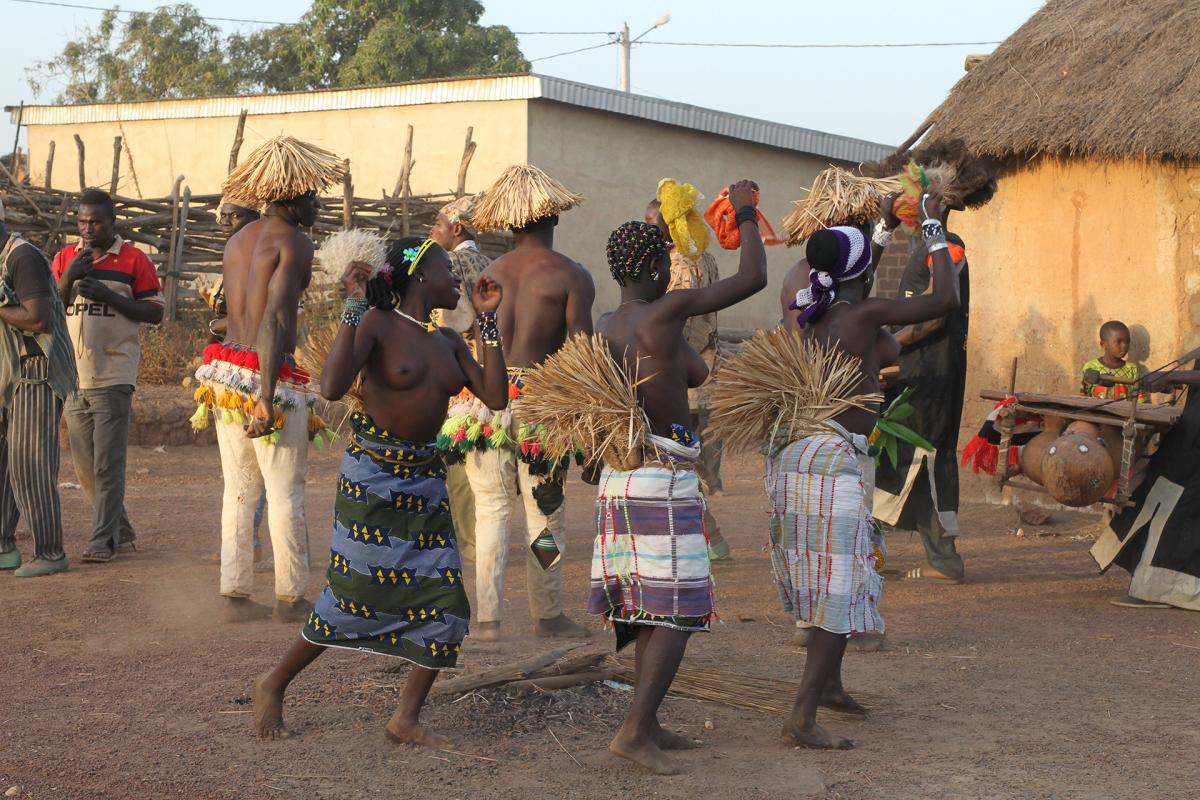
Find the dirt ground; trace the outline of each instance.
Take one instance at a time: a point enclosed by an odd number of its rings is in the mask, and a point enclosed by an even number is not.
[[[1195,756],[1200,744],[1194,717],[1200,662],[1200,616],[1182,611],[1124,611],[1105,602],[1127,587],[1123,573],[1098,576],[1087,554],[1094,517],[1060,515],[1047,536],[1017,538],[1011,509],[970,505],[962,516],[969,583],[954,587],[889,580],[883,604],[892,650],[846,655],[846,685],[872,697],[872,714],[864,722],[826,717],[828,727],[857,741],[857,750],[829,753],[794,750],[778,743],[780,718],[692,700],[667,699],[663,722],[705,743],[682,757],[686,774],[656,779],[610,757],[604,749],[629,695],[600,685],[519,702],[500,691],[432,703],[426,721],[455,739],[457,754],[391,746],[381,735],[404,675],[386,672],[389,660],[345,651],[327,653],[290,690],[286,716],[295,738],[266,742],[251,735],[248,693],[252,677],[270,667],[299,630],[267,621],[232,627],[219,623],[218,566],[199,560],[217,547],[222,483],[215,448],[132,449],[127,505],[140,536],[138,553],[106,565],[74,564],[67,575],[25,582],[0,573],[6,644],[0,650],[0,792],[14,785],[28,798],[610,798],[1195,798]],[[720,623],[711,635],[694,636],[687,659],[696,665],[799,680],[805,654],[791,646],[792,623],[780,612],[763,551],[766,506],[756,461],[726,462],[726,492],[712,499],[736,558],[715,568]],[[500,645],[466,644],[460,664],[467,671],[549,649],[531,636],[522,569],[510,571],[506,599],[508,640]],[[568,613],[583,617],[591,539],[592,489],[573,479],[568,496],[571,543],[567,567]],[[325,451],[311,458],[307,507],[314,561],[326,550],[338,453]],[[63,491],[69,555],[81,554],[91,513],[78,489]],[[920,541],[900,533],[890,540],[892,566],[920,564]],[[272,598],[271,576],[259,575],[260,601]],[[321,590],[322,566],[314,569],[310,598]],[[75,481],[66,452],[61,481]],[[522,564],[515,536],[510,563]]]

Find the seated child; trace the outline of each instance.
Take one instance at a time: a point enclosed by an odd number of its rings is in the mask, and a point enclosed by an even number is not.
[[[1085,396],[1108,399],[1120,399],[1127,395],[1128,387],[1124,385],[1106,386],[1095,385],[1087,382],[1086,373],[1092,369],[1103,375],[1114,375],[1118,377],[1133,380],[1145,374],[1145,368],[1135,362],[1125,360],[1130,345],[1130,331],[1124,323],[1115,320],[1106,322],[1101,326],[1099,334],[1102,356],[1086,361],[1080,370],[1083,377],[1081,384],[1081,394]],[[1144,400],[1145,396],[1142,392],[1139,396]]]

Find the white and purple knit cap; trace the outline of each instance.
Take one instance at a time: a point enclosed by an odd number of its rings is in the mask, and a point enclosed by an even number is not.
[[[801,312],[796,319],[802,328],[829,309],[835,300],[837,287],[842,283],[861,276],[871,263],[871,243],[860,229],[848,226],[838,226],[817,231],[809,238],[806,251],[810,266],[809,285],[799,290],[789,308]],[[836,256],[830,258],[831,252],[836,247]],[[813,263],[825,268],[819,270]]]

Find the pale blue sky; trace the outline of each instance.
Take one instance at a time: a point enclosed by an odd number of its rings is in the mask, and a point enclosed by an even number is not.
[[[900,49],[740,49],[649,45],[633,47],[631,85],[636,93],[887,143],[902,141],[959,79],[966,54],[991,52],[993,45]],[[553,0],[484,0],[486,24],[505,24],[515,31],[617,31],[626,20],[634,37],[651,26],[659,15],[670,12],[672,21],[647,36],[646,41],[806,44],[811,43],[979,42],[1003,40],[1043,4],[1040,0],[924,0],[907,4],[886,0],[762,0],[753,4],[723,0],[609,0],[600,3]],[[0,1],[9,37],[3,52],[0,104],[51,100],[33,96],[25,80],[24,68],[57,52],[63,42],[99,20],[100,12]],[[532,63],[535,72],[616,88],[619,50],[616,45]],[[203,15],[295,21],[309,5],[302,0],[193,0]],[[608,41],[604,34],[580,36],[521,35],[522,51],[529,60]],[[13,128],[6,114],[0,127],[0,152],[11,148]],[[121,8],[144,11],[161,4],[146,0],[126,0]],[[252,29],[260,26],[222,23],[227,30]],[[90,5],[108,5],[104,0],[63,0]]]

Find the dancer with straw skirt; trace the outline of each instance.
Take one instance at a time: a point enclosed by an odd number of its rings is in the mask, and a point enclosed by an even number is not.
[[[322,396],[338,401],[361,376],[362,411],[354,413],[352,438],[341,463],[326,586],[298,637],[275,668],[254,682],[254,725],[260,737],[284,737],[282,711],[285,689],[306,666],[331,647],[366,651],[405,659],[414,665],[385,733],[391,741],[443,748],[450,742],[419,724],[419,712],[439,670],[455,667],[470,615],[445,482],[445,467],[433,443],[452,397],[465,386],[492,408],[504,408],[508,398],[508,385],[496,316],[502,289],[492,278],[480,277],[472,294],[485,364],[481,368],[457,331],[432,325],[430,311],[455,307],[461,294],[461,281],[451,272],[449,256],[434,240],[405,238],[391,244],[382,268],[354,261],[341,277],[348,299],[321,376]]]
[[[678,668],[691,633],[708,630],[714,609],[703,496],[695,467],[701,456],[701,440],[681,422],[689,419],[688,389],[701,385],[708,377],[708,366],[684,338],[685,325],[692,317],[714,313],[752,296],[767,286],[767,265],[753,198],[757,185],[745,179],[729,187],[742,242],[739,268],[733,276],[699,288],[667,291],[672,276],[665,237],[658,227],[641,221],[624,223],[610,235],[606,256],[621,291],[621,305],[599,321],[611,358],[634,381],[638,411],[644,411],[647,427],[640,463],[606,463],[601,473],[596,505],[598,530],[594,545],[589,613],[605,616],[615,627],[618,650],[635,641],[635,689],[629,713],[609,746],[612,752],[658,774],[677,774],[681,767],[663,751],[692,746],[687,739],[662,729],[656,714]]]
[[[525,424],[508,409],[493,413],[468,391],[454,400],[438,443],[449,463],[464,461],[475,502],[476,613],[475,638],[493,642],[501,637],[502,598],[507,554],[508,519],[519,495],[527,517],[525,559],[530,610],[536,636],[584,637],[590,632],[564,615],[562,599],[562,557],[566,547],[564,501],[565,455],[547,456],[538,427]],[[553,237],[559,214],[577,206],[583,199],[533,165],[516,165],[508,168],[474,206],[471,216],[477,230],[511,230],[515,238],[515,249],[492,262],[483,273],[506,287],[506,301],[499,314],[511,384],[508,396],[514,400],[522,395],[522,373],[558,350],[572,333],[591,333],[594,286],[587,269],[553,249]]]
[[[926,194],[921,201],[926,219],[920,228],[934,262],[933,293],[904,299],[870,298],[873,275],[871,244],[862,229],[846,226],[820,230],[810,236],[805,250],[810,282],[790,303],[803,337],[821,352],[852,358],[857,368],[832,396],[850,399],[835,413],[814,413],[822,410],[789,398],[787,385],[761,391],[757,407],[753,396],[740,402],[738,380],[751,374],[742,360],[727,367],[733,378],[718,383],[714,419],[728,437],[748,428],[746,412],[787,399],[786,413],[779,413],[778,431],[768,434],[767,491],[772,503],[770,540],[774,578],[785,609],[811,626],[802,685],[783,733],[787,743],[806,747],[846,749],[853,743],[816,725],[817,706],[826,705],[849,711],[863,711],[842,687],[841,664],[849,635],[860,632],[883,633],[885,623],[877,610],[883,581],[875,568],[880,555],[873,540],[877,535],[869,504],[872,463],[868,457],[868,440],[878,420],[880,332],[884,326],[916,323],[946,314],[958,305],[957,285],[940,220],[940,196]],[[826,372],[845,375],[845,367],[823,355]],[[810,420],[805,424],[791,424],[797,418]]]
[[[309,440],[324,426],[311,410],[316,398],[308,389],[309,375],[297,367],[294,356],[300,298],[311,279],[314,245],[302,229],[314,225],[320,208],[316,192],[342,178],[343,164],[335,155],[287,136],[266,141],[229,175],[221,189],[251,206],[264,208],[264,218],[245,224],[226,244],[223,261],[223,287],[228,313],[225,340],[206,347],[203,365],[196,371],[198,409],[191,422],[195,428],[207,427],[209,411],[214,413],[224,479],[220,593],[226,598],[225,621],[238,622],[262,617],[268,610],[248,600],[253,588],[253,523],[255,506],[265,487],[275,570],[276,620],[293,622],[305,619],[312,607],[304,598],[309,576],[307,527],[304,515],[304,482]]]

